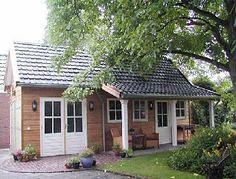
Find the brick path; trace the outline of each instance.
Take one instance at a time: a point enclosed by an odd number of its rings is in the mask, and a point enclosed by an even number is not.
[[[43,157],[36,161],[24,162],[20,162],[16,161],[16,162],[11,158],[7,159],[0,163],[0,169],[13,172],[23,172],[38,173],[57,172],[63,172],[72,171],[75,169],[66,169],[64,165],[65,165],[66,161],[69,158],[73,156],[73,155],[61,156],[47,157]],[[120,160],[120,158],[119,157],[115,157],[112,153],[103,153],[94,156],[97,162],[97,165],[103,165],[101,164],[111,163]]]

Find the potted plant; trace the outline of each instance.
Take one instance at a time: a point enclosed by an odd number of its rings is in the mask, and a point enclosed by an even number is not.
[[[35,148],[30,144],[29,144],[25,147],[24,152],[26,154],[22,155],[25,156],[22,158],[27,158],[29,162],[30,161],[38,159],[37,158],[37,153]]]
[[[91,168],[93,164],[94,159],[93,158],[94,152],[90,149],[88,149],[84,151],[78,156],[80,156],[80,160],[82,164],[83,168]]]
[[[127,152],[127,156],[130,158],[134,156],[133,155],[134,153],[132,148],[128,148]]]
[[[115,156],[120,156],[121,148],[119,144],[114,144],[112,148],[113,152],[114,152]]]
[[[66,168],[70,168],[79,169],[80,165],[80,158],[77,156],[75,157],[70,158],[68,162],[65,164]]]
[[[90,148],[94,153],[95,154],[99,154],[101,151],[101,144],[97,144],[95,143],[91,145]]]
[[[17,150],[16,151],[12,153],[14,161],[16,161],[21,160],[23,153],[23,151],[19,149]]]
[[[120,153],[121,158],[125,158],[127,153],[127,150],[122,150]]]

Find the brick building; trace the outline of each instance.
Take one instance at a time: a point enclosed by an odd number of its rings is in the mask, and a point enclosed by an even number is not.
[[[9,148],[10,132],[9,134],[10,118],[10,113],[9,96],[10,95],[5,92],[4,91],[4,79],[6,64],[7,55],[1,55],[0,53],[0,148]]]

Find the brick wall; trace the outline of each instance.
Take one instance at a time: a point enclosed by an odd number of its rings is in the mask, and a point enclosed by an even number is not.
[[[9,99],[9,95],[6,93],[0,93],[0,148],[9,148],[10,138],[10,130],[9,132],[10,124],[10,110]]]

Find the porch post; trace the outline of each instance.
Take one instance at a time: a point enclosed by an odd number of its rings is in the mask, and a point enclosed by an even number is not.
[[[128,100],[122,100],[124,99],[120,100],[121,104],[122,114],[122,148],[127,150],[128,148],[128,107],[127,103],[128,105]]]
[[[173,146],[177,146],[177,127],[176,112],[176,100],[171,100],[170,103],[170,116],[172,123],[172,144]]]
[[[209,120],[210,124],[210,127],[214,128],[215,126],[214,111],[214,102],[215,101],[211,100],[209,102],[209,118],[210,122]]]

